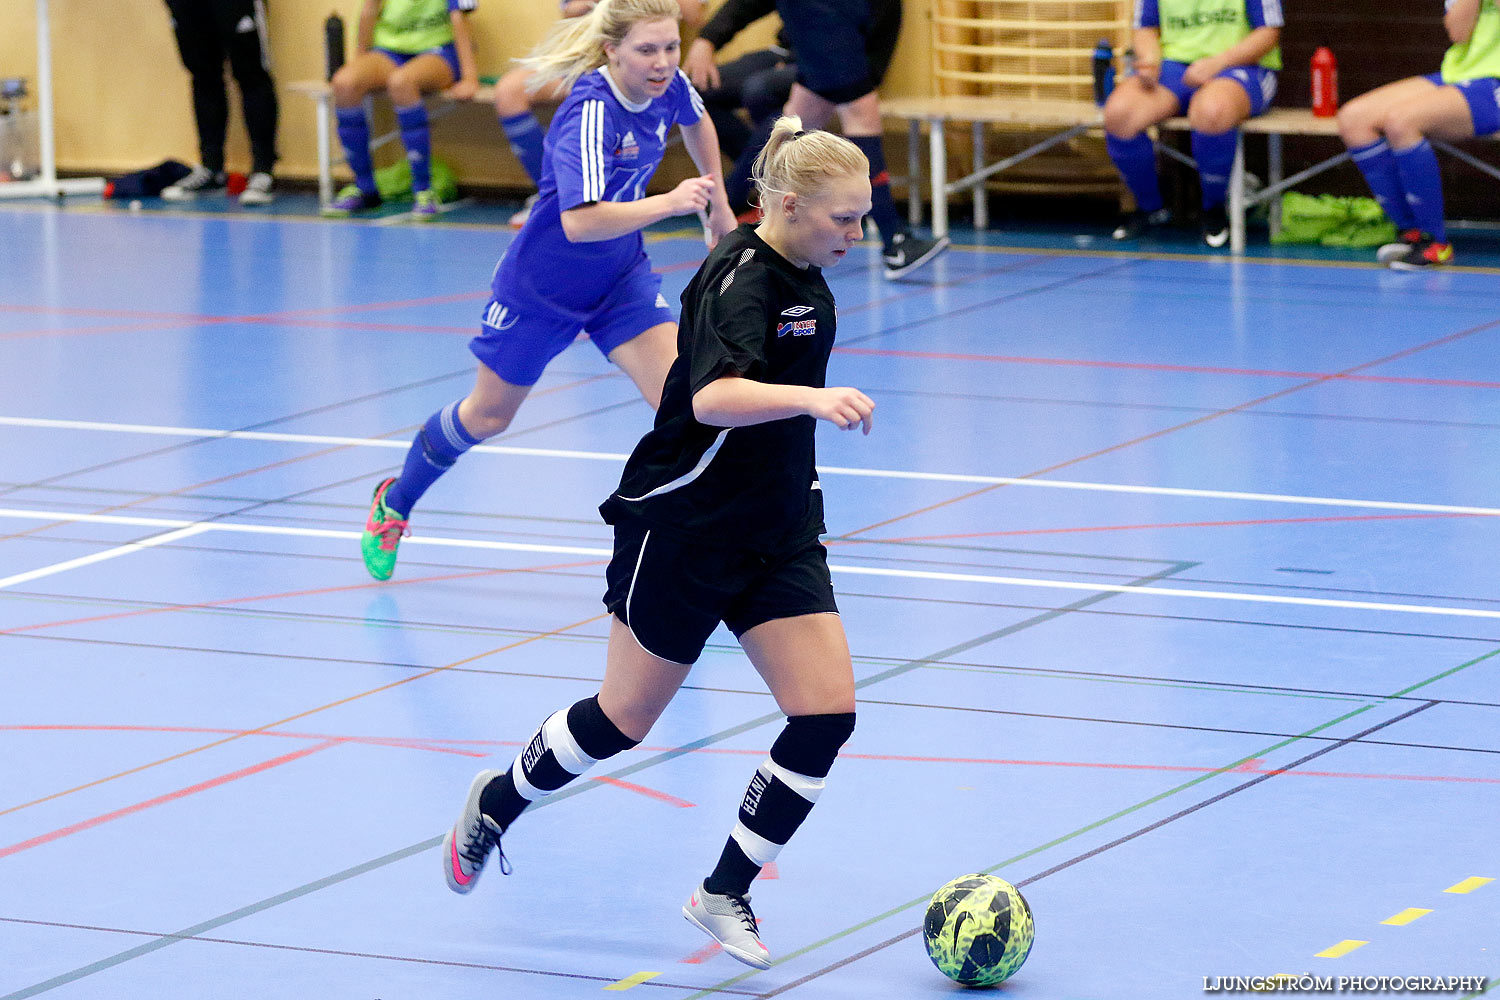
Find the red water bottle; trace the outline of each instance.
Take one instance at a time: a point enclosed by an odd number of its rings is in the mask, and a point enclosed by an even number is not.
[[[1315,117],[1334,117],[1338,110],[1337,71],[1336,59],[1328,47],[1319,47],[1311,58],[1311,71],[1312,112]]]

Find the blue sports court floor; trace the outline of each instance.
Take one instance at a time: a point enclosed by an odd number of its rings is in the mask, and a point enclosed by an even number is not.
[[[878,401],[873,435],[818,431],[836,583],[860,681],[859,727],[811,818],[752,894],[776,966],[756,974],[711,949],[678,908],[719,852],[746,781],[779,728],[774,705],[730,638],[721,634],[648,741],[524,817],[505,842],[516,869],[459,898],[444,887],[437,845],[480,766],[503,766],[542,716],[595,690],[603,663],[602,570],[610,535],[595,513],[651,412],[586,342],[559,357],[510,432],[465,458],[425,499],[392,582],[367,578],[356,545],[372,483],[397,466],[418,422],[468,389],[474,365],[466,349],[508,229],[473,205],[422,229],[396,214],[370,222],[322,222],[290,196],[272,214],[9,204],[0,214],[0,998],[236,998],[318,1000],[637,997],[950,998],[959,991],[928,964],[917,929],[927,896],[950,877],[986,870],[1022,886],[1038,923],[1031,959],[996,995],[1023,1000],[1154,1000],[1205,996],[1205,976],[1500,977],[1500,367],[1500,279],[1483,266],[1409,276],[1342,259],[1228,259],[1177,246],[1142,254],[1060,230],[974,236],[908,282],[881,281],[873,245],[829,275],[842,309],[832,376]],[[666,227],[649,248],[675,299],[704,252],[697,233]]]

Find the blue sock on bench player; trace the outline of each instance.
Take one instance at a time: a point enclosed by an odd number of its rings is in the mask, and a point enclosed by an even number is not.
[[[1191,148],[1199,173],[1202,196],[1201,204],[1204,209],[1214,209],[1224,205],[1238,139],[1238,130],[1232,129],[1217,135],[1202,133],[1196,130],[1191,131]]]
[[[539,184],[542,172],[545,134],[538,119],[531,111],[500,118],[500,123],[513,153],[526,171],[534,184]]]
[[[377,193],[370,150],[370,135],[367,117],[363,106],[336,109],[337,133],[345,151],[346,162],[353,173],[356,185],[367,194]]]
[[[1107,151],[1134,196],[1138,210],[1149,214],[1160,210],[1164,204],[1158,180],[1154,147],[1149,137],[1143,133],[1132,139],[1123,139],[1110,135],[1106,136]]]
[[[1416,218],[1407,202],[1405,190],[1394,154],[1386,140],[1382,138],[1370,144],[1350,149],[1351,156],[1364,177],[1377,202],[1396,226],[1398,233],[1417,228]]]
[[[1423,139],[1416,146],[1392,151],[1406,197],[1407,204],[1416,228],[1429,235],[1438,243],[1447,243],[1444,221],[1444,207],[1440,168],[1435,152],[1427,140]]]
[[[395,109],[403,141],[411,168],[413,193],[424,191],[431,187],[430,172],[430,131],[428,117],[424,104],[419,101],[416,105]]]

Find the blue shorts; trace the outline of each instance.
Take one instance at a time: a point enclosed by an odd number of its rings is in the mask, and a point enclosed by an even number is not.
[[[1221,71],[1215,78],[1228,78],[1239,84],[1249,97],[1252,117],[1260,115],[1268,109],[1275,95],[1277,86],[1277,72],[1259,66],[1236,66]],[[1192,96],[1196,89],[1184,85],[1182,78],[1189,64],[1175,61],[1163,60],[1158,82],[1173,92],[1180,102],[1180,114],[1186,114]]]
[[[1438,86],[1453,86],[1461,92],[1468,104],[1475,136],[1483,137],[1500,131],[1500,78],[1482,78],[1445,83],[1440,73],[1432,73],[1424,77]]]
[[[415,53],[402,53],[387,49],[375,47],[371,51],[380,53],[389,58],[399,67],[420,55],[429,54],[437,55],[444,59],[450,66],[455,83],[461,78],[462,73],[455,44],[450,42],[442,46]]]
[[[470,340],[470,351],[504,381],[515,385],[534,386],[549,362],[574,342],[580,332],[584,332],[606,358],[616,347],[663,323],[674,323],[677,319],[660,289],[661,277],[650,269],[649,261],[642,255],[638,264],[622,277],[607,297],[589,313],[581,328],[576,316],[570,317],[541,303],[507,303],[503,292],[497,292],[485,306],[480,335]]]

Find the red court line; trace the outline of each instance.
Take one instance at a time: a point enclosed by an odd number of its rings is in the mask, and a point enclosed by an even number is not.
[[[1415,513],[1411,514],[1334,516],[1324,517],[1281,518],[1091,526],[930,535],[872,539],[849,539],[853,543],[901,543],[993,537],[1059,534],[1230,526],[1256,526],[1278,524],[1376,521],[1443,518],[1481,518],[1489,515],[1462,513]]]
[[[64,790],[0,810],[2,816],[136,773],[287,724],[291,722],[377,694],[388,691],[502,652],[506,652],[530,643],[556,636],[607,617],[606,612],[460,659],[451,663],[425,670],[407,677],[305,710],[245,732],[236,734]],[[504,570],[485,571],[494,573],[521,572],[537,572],[600,564],[594,561]],[[390,586],[387,582],[376,586]]]
[[[694,808],[695,804],[663,792],[633,783],[607,776],[593,776],[591,780],[622,788],[681,808]]]
[[[1113,369],[1184,373],[1308,379],[1454,387],[1500,388],[1500,382],[1472,380],[1390,376],[1233,368],[1225,367],[1176,365],[1160,363],[1114,361],[913,351],[909,350],[845,347],[834,347],[834,353],[932,360],[947,360],[1010,364]]]
[[[679,960],[680,964],[700,964],[722,952],[722,948],[717,941],[714,941],[688,956]]]
[[[0,849],[0,859],[62,838],[144,810],[226,784],[308,756],[319,751],[338,745],[338,741],[326,741],[236,771],[58,829]]]
[[[283,730],[270,731],[207,727],[124,725],[13,724],[0,726],[0,732],[106,732],[240,735],[262,735],[267,737],[330,741],[342,744],[359,744],[426,751],[477,758],[488,757],[489,753],[439,745],[435,741],[395,737],[364,737],[287,731]]]

